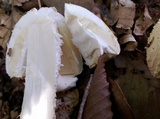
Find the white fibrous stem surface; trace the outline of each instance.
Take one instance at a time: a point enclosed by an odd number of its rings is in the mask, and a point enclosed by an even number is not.
[[[56,49],[59,44],[61,41],[59,35],[55,32],[56,30],[55,24],[50,20],[45,19],[45,22],[42,22],[34,24],[29,27],[28,42],[27,59],[26,78],[24,96],[21,115],[21,119],[49,119],[56,118],[55,115],[55,109],[56,105],[55,101],[56,93],[55,87],[56,83],[57,71],[59,70],[56,65],[60,63],[60,61],[57,61],[57,57],[61,57],[60,56],[56,56],[57,49]]]
[[[83,68],[83,64],[81,55],[77,48],[75,46],[72,42],[72,36],[69,30],[65,21],[65,20],[64,16],[63,16],[55,10],[57,9],[53,7],[54,8],[41,8],[38,12],[42,14],[44,13],[48,15],[50,18],[54,20],[57,26],[58,30],[58,31],[61,35],[62,36],[61,38],[63,41],[64,42],[61,48],[63,53],[62,56],[62,60],[61,64],[62,62],[61,68],[59,73],[62,75],[71,75],[75,76],[81,73]]]

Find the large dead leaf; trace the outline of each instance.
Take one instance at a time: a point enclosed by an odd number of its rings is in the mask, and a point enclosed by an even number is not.
[[[92,79],[91,85],[88,96],[84,109],[83,114],[83,119],[112,119],[112,114],[113,116],[111,109],[110,93],[108,89],[109,88],[109,84],[106,80],[106,73],[104,68],[105,64],[105,55],[104,55],[99,58],[99,59],[97,67],[93,76],[93,81]]]
[[[129,29],[133,26],[134,20],[133,22],[135,15],[135,5],[133,2],[131,6],[125,6],[119,5],[118,14],[119,18],[118,22],[116,26],[118,28]]]
[[[122,115],[123,119],[135,119],[132,111],[130,106],[127,101],[126,97],[124,96],[123,92],[120,87],[118,83],[116,82],[117,81],[109,78],[108,80],[111,86],[111,90],[114,98],[114,102],[117,108],[121,115]]]

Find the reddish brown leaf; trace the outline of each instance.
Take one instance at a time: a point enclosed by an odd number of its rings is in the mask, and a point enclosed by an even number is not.
[[[108,79],[109,83],[111,86],[111,90],[114,98],[114,102],[117,108],[121,115],[122,115],[123,119],[135,119],[132,111],[130,106],[127,101],[127,100],[124,95],[119,85],[116,81],[117,80]]]
[[[93,76],[93,81],[92,79],[91,85],[88,96],[84,109],[83,116],[82,118],[85,119],[112,119],[112,114],[113,116],[111,109],[110,93],[108,89],[109,88],[109,84],[106,80],[106,73],[104,68],[105,64],[105,55],[102,55],[99,59],[98,64],[96,68],[95,72]]]

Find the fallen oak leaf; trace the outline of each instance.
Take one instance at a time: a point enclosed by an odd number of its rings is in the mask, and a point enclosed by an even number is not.
[[[147,5],[145,5],[144,12],[141,16],[140,14],[140,17],[136,20],[133,32],[135,35],[143,35],[145,32],[154,22],[150,15],[149,14],[148,10]]]
[[[125,48],[123,49],[126,51],[134,51],[138,45],[138,44],[133,35],[132,34],[128,34],[123,36],[119,39],[119,43],[122,44],[127,44]]]
[[[135,7],[135,3],[130,0],[119,0],[118,11],[118,21],[116,27],[118,28],[129,29],[133,26],[135,14],[135,9],[136,11]]]
[[[108,78],[108,81],[110,85],[113,97],[114,97],[114,103],[115,103],[117,108],[121,115],[122,115],[123,119],[135,119],[135,118],[134,116],[131,108],[127,101],[127,100],[124,95],[123,92],[120,87],[118,83],[114,80],[110,78]]]
[[[93,81],[92,79],[91,85],[87,99],[84,109],[82,118],[85,119],[112,119],[112,116],[113,114],[111,110],[110,92],[109,91],[109,84],[106,79],[106,73],[104,68],[106,59],[106,54],[105,54],[101,56],[100,56],[95,72],[93,76]]]

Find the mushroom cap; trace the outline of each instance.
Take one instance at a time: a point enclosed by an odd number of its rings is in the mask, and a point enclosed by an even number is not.
[[[75,5],[71,4],[65,4],[65,16],[66,22],[72,34],[73,38],[73,42],[78,48],[82,55],[85,60],[86,64],[90,66],[88,67],[94,67],[97,63],[99,56],[106,52],[107,55],[107,60],[111,58],[120,53],[120,47],[118,42],[117,39],[113,33],[103,21],[98,17],[88,10],[80,6]]]

